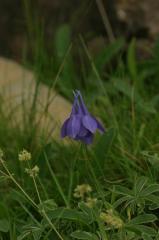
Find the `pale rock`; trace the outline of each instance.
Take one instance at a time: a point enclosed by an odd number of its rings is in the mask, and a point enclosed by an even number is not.
[[[3,111],[6,116],[10,116],[10,124],[19,126],[24,127],[24,119],[29,119],[28,117],[31,109],[36,90],[37,82],[33,73],[14,61],[10,60],[0,57],[0,94],[1,104]],[[38,127],[38,134],[44,133],[48,134],[49,138],[53,136],[59,139],[60,135],[60,128],[62,123],[68,116],[70,112],[71,108],[71,104],[61,96],[54,90],[50,90],[48,87],[41,83],[40,83],[38,88],[38,92],[36,102],[36,123]],[[30,122],[31,127],[32,122]]]

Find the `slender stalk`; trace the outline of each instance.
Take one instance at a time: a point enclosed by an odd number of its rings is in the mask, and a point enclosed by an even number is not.
[[[23,203],[19,201],[20,206],[24,209],[24,210],[30,217],[33,221],[34,222],[40,227],[41,227],[41,225],[32,214],[25,206],[24,204],[23,206]]]
[[[58,180],[51,167],[49,161],[45,152],[44,151],[44,156],[49,170],[52,177],[55,183],[62,198],[66,206],[69,207],[69,204],[67,198],[66,198],[64,193],[60,185]]]
[[[58,232],[56,228],[47,215],[45,211],[43,211],[43,214],[46,219],[52,228],[56,233],[61,240],[64,240],[60,233]]]
[[[46,213],[45,209],[43,207],[42,212],[42,214],[45,218],[51,227],[56,233],[58,237],[62,240],[63,240],[63,238],[59,232],[57,230],[55,226],[51,221]],[[42,202],[41,198],[37,185],[36,180],[34,175],[34,173],[32,177],[35,188],[39,201],[39,202],[41,205],[42,207]]]
[[[37,194],[40,204],[42,203],[39,191],[36,183],[34,174],[33,173],[32,178],[34,183],[35,189],[37,193]],[[32,171],[32,170],[28,161],[27,160],[28,166],[30,171]]]
[[[39,183],[44,193],[46,199],[50,198],[49,197],[47,192],[40,178],[37,176],[38,180]]]
[[[20,185],[13,176],[9,170],[6,166],[3,160],[1,160],[1,164],[2,164],[7,173],[10,178],[21,191],[25,196],[32,204],[34,207],[38,208],[37,205],[30,197]]]
[[[37,194],[40,204],[42,204],[42,202],[39,191],[37,185],[36,180],[35,182],[35,177],[34,176],[32,177],[33,179],[34,184]]]
[[[109,40],[110,42],[114,42],[115,41],[115,37],[113,33],[113,32],[108,16],[106,11],[104,7],[104,5],[102,1],[103,0],[96,0],[96,3],[98,8],[103,21],[103,23],[105,27],[106,31],[108,35]]]
[[[46,115],[44,114],[48,113],[48,109],[50,105],[53,101],[56,96],[56,94],[53,94],[53,96],[51,96],[53,92],[52,91],[55,87],[59,79],[59,77],[64,67],[67,57],[70,52],[72,48],[72,43],[71,43],[68,48],[61,64],[59,68],[54,81],[51,85],[48,90],[47,96],[47,100],[46,105],[45,105],[43,110],[36,125],[37,126],[39,126],[41,120],[43,115]],[[50,134],[48,137],[49,139]]]
[[[42,214],[45,218],[49,224],[56,233],[58,237],[62,240],[64,240],[60,233],[58,232],[55,226],[51,221],[46,213],[45,209],[43,207]],[[39,191],[37,185],[36,181],[34,176],[33,175],[33,180],[36,191],[39,199],[40,204],[42,204],[42,202]]]
[[[78,156],[82,145],[80,144],[79,148],[78,149],[75,157],[73,161],[73,163],[71,167],[70,174],[70,181],[69,186],[68,197],[68,201],[70,205],[70,202],[71,198],[73,183],[74,175],[74,171],[77,161]]]
[[[16,180],[11,173],[5,164],[3,160],[0,160],[2,165],[6,171],[11,180],[15,183],[16,186],[20,189],[27,199],[31,202],[34,207],[36,207],[37,210],[38,208],[37,204],[33,201],[25,191]],[[44,209],[43,208],[42,214],[48,222],[49,224],[56,233],[61,240],[64,240],[60,233],[57,230],[53,223],[51,222]],[[33,180],[35,187],[39,200],[40,203],[42,203],[40,195],[38,189],[34,176],[33,175]]]
[[[95,182],[97,188],[104,203],[104,197],[102,191],[100,190],[99,181],[97,179],[96,175],[89,159],[89,155],[88,151],[87,146],[84,146],[84,152],[86,157],[85,157],[87,160],[88,172],[89,170]],[[107,234],[106,233],[102,226],[101,222],[99,218],[99,217],[96,216],[98,224],[102,237],[103,240],[108,240]]]

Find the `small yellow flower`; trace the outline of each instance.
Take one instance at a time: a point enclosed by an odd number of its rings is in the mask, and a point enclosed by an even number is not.
[[[77,185],[77,186],[74,191],[74,197],[77,198],[83,198],[85,195],[86,194],[92,191],[92,187],[88,184],[80,184],[82,185]]]
[[[39,167],[36,165],[31,169],[26,168],[25,171],[30,177],[37,177],[39,172]]]
[[[108,210],[106,211],[108,212],[101,212],[100,217],[100,219],[110,226],[112,226],[114,228],[118,229],[122,228],[124,223],[122,219],[118,216],[117,216],[114,214],[112,209]]]
[[[31,153],[24,149],[24,150],[20,152],[18,156],[19,156],[19,161],[23,162],[21,161],[27,161],[31,160],[31,156],[32,158]]]
[[[97,198],[94,198],[88,197],[86,200],[85,204],[89,207],[92,208],[94,207],[97,201]]]

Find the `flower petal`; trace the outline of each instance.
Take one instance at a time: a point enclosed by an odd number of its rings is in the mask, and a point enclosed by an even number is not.
[[[102,133],[106,131],[105,130],[101,123],[95,118],[89,114],[89,113],[83,99],[81,94],[80,91],[77,90],[73,92],[74,94],[74,100],[71,113],[69,118],[63,123],[61,130],[61,137],[63,138],[66,136],[70,137],[76,140],[79,140],[85,143],[86,144],[91,144],[93,140],[94,134],[97,129]]]
[[[99,133],[104,133],[105,131],[105,129],[99,121],[95,118],[93,119],[96,121],[98,130],[101,132]]]
[[[93,141],[93,137],[94,137],[92,133],[91,133],[89,130],[85,136],[81,136],[77,135],[75,139],[75,140],[79,140],[86,144],[91,144]]]
[[[88,129],[91,133],[94,133],[96,131],[97,127],[97,123],[95,119],[89,115],[85,115],[82,119],[83,126]]]
[[[77,107],[78,101],[78,95],[74,95],[74,101],[72,106],[71,115],[71,116],[77,114],[77,109],[78,105]]]
[[[85,104],[82,96],[79,90],[76,90],[77,93],[80,98],[80,102],[79,107],[83,114],[88,115],[86,114],[90,114],[89,113]]]
[[[81,125],[78,135],[79,137],[83,137],[87,135],[89,131],[90,130],[86,129],[81,123]]]
[[[66,119],[62,126],[61,131],[61,137],[63,138],[67,136],[67,125],[69,121],[70,118]]]
[[[86,144],[92,144],[94,135],[90,133],[90,134],[84,137],[83,137],[82,141]]]
[[[76,115],[72,115],[69,120],[67,126],[67,136],[74,138],[75,138],[78,133],[80,129],[81,124],[81,120],[80,116]]]

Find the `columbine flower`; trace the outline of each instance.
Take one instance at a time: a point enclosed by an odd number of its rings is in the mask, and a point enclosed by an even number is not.
[[[31,160],[31,153],[26,150],[24,150],[20,152],[18,156],[19,156],[19,161],[22,161],[20,162],[25,161]]]
[[[25,171],[30,177],[37,177],[39,172],[39,167],[36,165],[31,169],[26,168]]]
[[[69,118],[64,121],[61,131],[61,137],[63,138],[67,136],[76,140],[79,140],[87,144],[91,144],[93,140],[93,135],[96,131],[97,129],[101,132],[99,133],[103,133],[106,131],[105,130],[98,120],[89,113],[86,107],[81,94],[80,91],[77,90],[75,94],[74,92],[74,102],[73,104],[71,113]]]
[[[77,198],[84,198],[85,194],[87,194],[91,192],[92,191],[92,187],[88,184],[80,184],[82,185],[77,185],[77,186],[74,190],[74,197]]]

